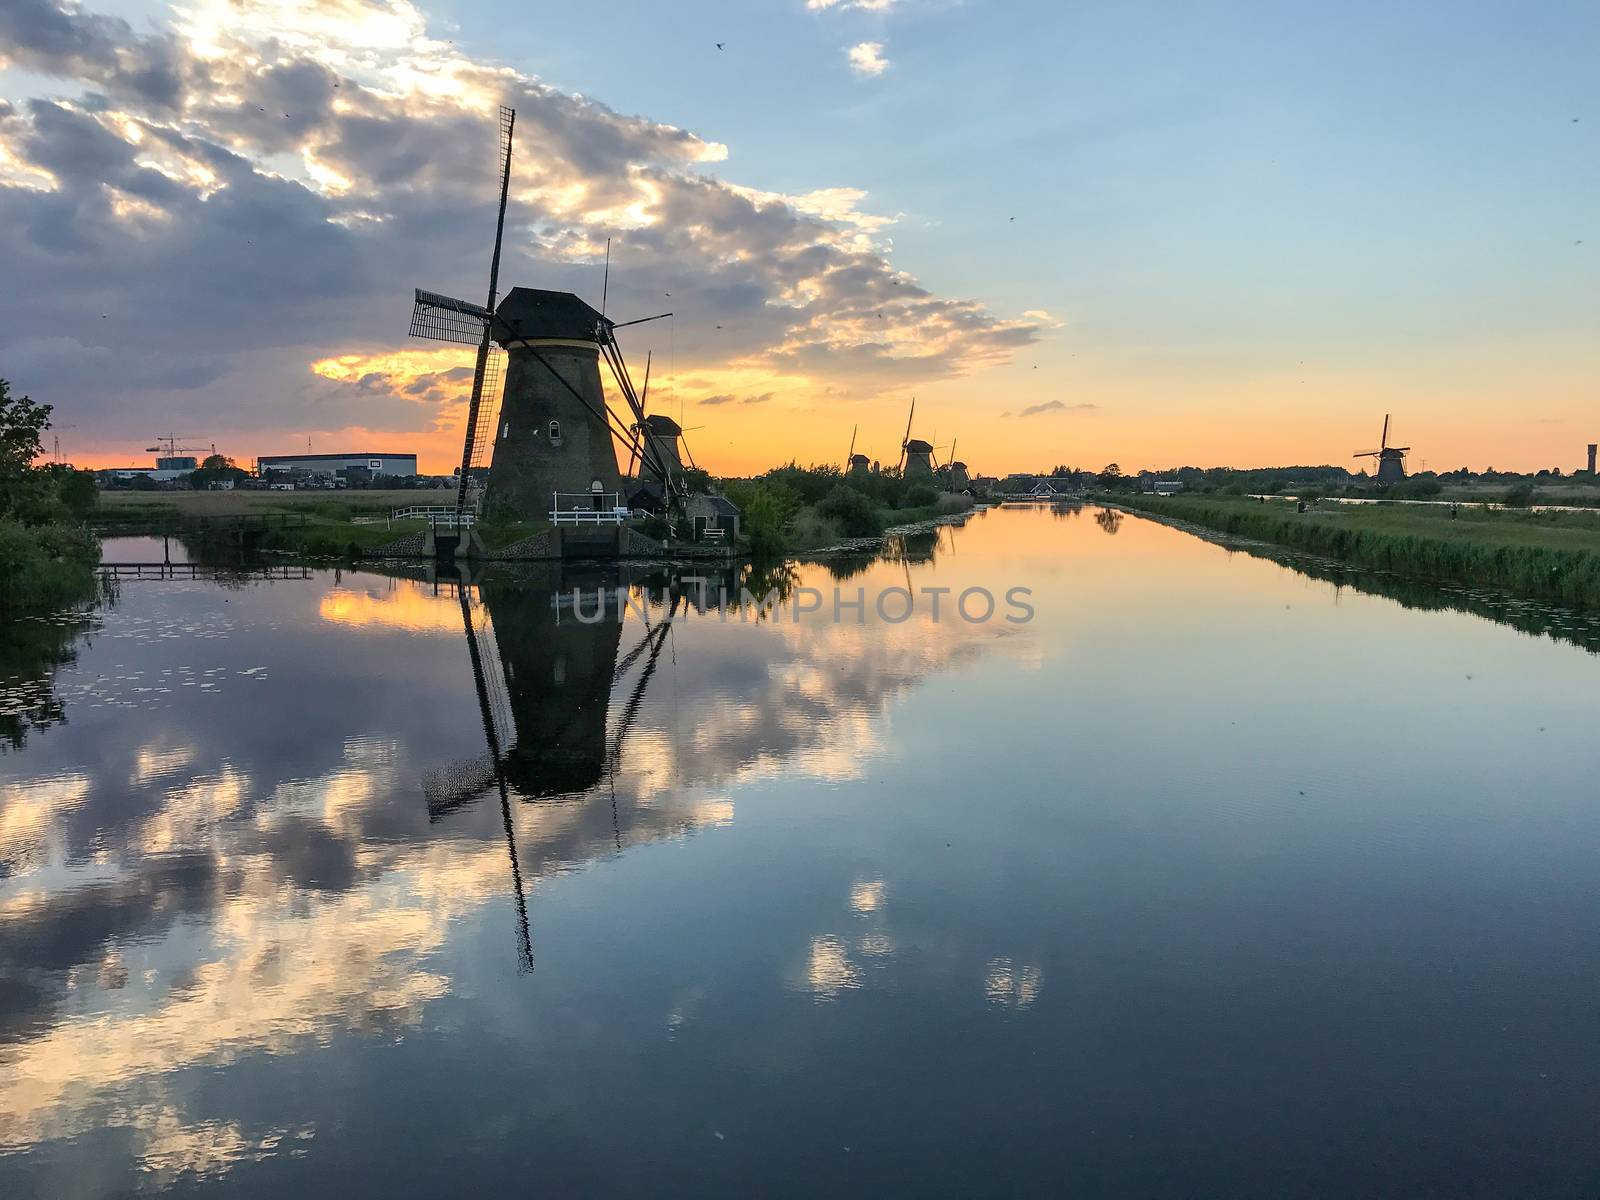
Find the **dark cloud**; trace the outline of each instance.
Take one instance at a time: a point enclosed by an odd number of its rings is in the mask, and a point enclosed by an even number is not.
[[[141,37],[121,18],[88,13],[47,0],[7,0],[0,8],[0,57],[26,69],[46,75],[84,80],[118,97],[142,101],[165,110],[177,107],[184,90],[186,70],[197,66],[185,58],[177,41],[170,37]]]

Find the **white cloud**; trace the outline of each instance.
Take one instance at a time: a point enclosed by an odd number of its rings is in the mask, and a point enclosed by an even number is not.
[[[861,189],[835,184],[791,195],[742,186],[710,173],[729,149],[689,130],[620,112],[424,36],[425,15],[406,0],[199,0],[176,27],[153,35],[56,0],[18,0],[0,9],[0,44],[26,75],[67,81],[55,97],[0,101],[0,254],[12,290],[36,297],[0,334],[0,353],[19,388],[42,400],[73,396],[72,419],[134,445],[151,420],[203,420],[211,431],[440,430],[456,418],[459,363],[417,359],[403,320],[412,286],[469,295],[479,290],[494,195],[495,105],[516,107],[518,146],[502,280],[584,292],[594,286],[607,237],[615,239],[611,297],[619,312],[653,313],[671,292],[680,379],[723,373],[706,394],[760,395],[859,386],[901,386],[1002,361],[1038,338],[1039,321],[996,317],[974,299],[935,296],[889,262],[886,231],[895,218],[867,212]],[[876,42],[851,51],[852,67],[872,74],[887,65]]]
[[[847,9],[859,9],[864,11],[885,12],[892,8],[899,0],[807,0],[806,7],[812,11],[821,11],[834,8]]]
[[[848,56],[850,66],[859,73],[870,76],[880,75],[889,67],[889,61],[882,56],[883,44],[878,42],[862,42],[849,49]]]

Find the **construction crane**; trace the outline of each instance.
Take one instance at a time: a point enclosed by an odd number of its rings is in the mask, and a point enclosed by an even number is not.
[[[179,435],[169,434],[155,436],[156,445],[147,448],[145,452],[172,457],[185,453],[215,453],[215,443],[208,446],[179,446],[178,441],[203,435]]]

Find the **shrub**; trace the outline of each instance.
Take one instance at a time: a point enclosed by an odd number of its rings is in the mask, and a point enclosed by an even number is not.
[[[833,524],[847,537],[871,537],[881,532],[882,527],[876,507],[868,497],[852,488],[839,483],[817,506],[817,513]]]
[[[0,518],[0,617],[10,617],[27,611],[43,611],[79,600],[94,593],[98,540],[82,528],[61,523],[28,527],[15,520]]]
[[[799,509],[799,503],[793,492],[781,485],[730,480],[726,487],[727,497],[741,509],[741,532],[750,540],[752,553],[758,557],[781,556],[786,550],[784,527]]]
[[[1507,507],[1526,508],[1533,504],[1535,496],[1535,490],[1532,484],[1523,483],[1514,486],[1507,490],[1502,501]]]
[[[931,506],[936,503],[939,494],[933,487],[923,484],[911,486],[905,493],[903,506],[909,508],[919,508]]]
[[[792,550],[811,550],[835,544],[844,536],[838,526],[814,508],[802,509],[792,521],[784,539],[786,548]]]
[[[1437,479],[1420,478],[1407,480],[1390,488],[1389,495],[1396,499],[1426,499],[1442,494],[1443,487]]]

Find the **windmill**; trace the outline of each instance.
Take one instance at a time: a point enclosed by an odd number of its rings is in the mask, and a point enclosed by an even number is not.
[[[947,485],[950,491],[959,493],[970,489],[970,478],[966,464],[955,458],[956,447],[958,439],[953,439],[950,448],[950,457],[947,463]]]
[[[904,478],[909,479],[914,476],[931,477],[932,473],[931,456],[934,450],[932,444],[919,439],[912,439],[910,435],[915,412],[915,399],[913,396],[911,403],[906,430],[902,440],[899,466],[903,471]]]
[[[474,472],[489,467],[485,502],[514,517],[541,515],[558,503],[561,494],[592,494],[598,507],[606,494],[620,499],[622,488],[612,438],[631,449],[660,480],[669,501],[680,492],[659,452],[633,430],[644,423],[643,406],[630,378],[614,330],[672,314],[615,323],[571,293],[514,287],[498,305],[498,276],[512,160],[515,110],[500,108],[500,195],[487,304],[481,305],[417,288],[410,329],[413,336],[477,346],[478,354],[467,416],[455,516],[457,529],[463,525]],[[597,365],[603,356],[633,416],[632,427],[619,421],[607,407]],[[456,554],[467,554],[471,538],[457,536]]]
[[[867,455],[855,453],[856,438],[859,426],[853,426],[849,452],[847,453],[846,466],[847,474],[854,477],[861,478],[868,476],[870,460]]]
[[[647,414],[649,384],[653,355],[647,355],[644,388],[639,397],[639,410],[646,413],[642,418],[634,421],[630,429],[636,440],[630,447],[629,465],[625,475],[632,478],[640,461],[641,446],[646,445],[652,449],[656,460],[682,492],[682,480],[686,459],[689,468],[698,470],[698,465],[688,445],[686,434],[702,426],[684,428],[680,422],[660,413]],[[648,507],[655,508],[663,497],[659,474],[655,480],[645,478],[645,472],[641,470],[639,480],[643,494],[649,499]]]
[[[1404,462],[1404,457],[1411,447],[1393,447],[1388,444],[1387,439],[1391,415],[1385,414],[1379,450],[1359,452],[1352,457],[1372,457],[1376,459],[1376,481],[1380,487],[1402,482],[1406,478]]]

